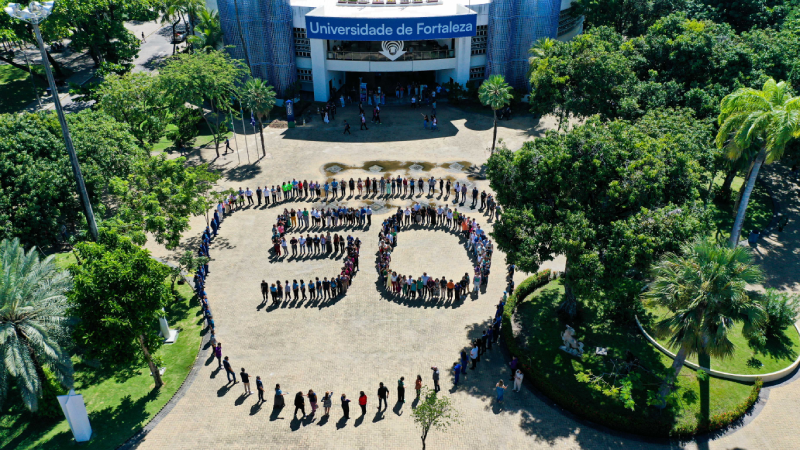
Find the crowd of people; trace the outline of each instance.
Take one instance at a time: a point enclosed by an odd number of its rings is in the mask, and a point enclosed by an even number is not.
[[[447,206],[423,206],[418,203],[410,207],[398,208],[396,212],[383,221],[379,235],[379,247],[377,267],[381,280],[387,291],[394,295],[414,299],[441,299],[461,301],[470,291],[470,283],[472,280],[472,292],[477,295],[480,288],[486,286],[491,268],[491,259],[493,251],[493,244],[476,220],[459,213],[458,209],[452,210]],[[459,234],[463,237],[474,262],[473,278],[467,273],[458,281],[444,277],[429,276],[426,272],[416,278],[412,275],[403,275],[391,270],[391,255],[397,244],[399,230],[413,226],[440,228],[444,230]]]
[[[288,244],[286,238],[287,229],[297,225],[296,217],[285,210],[277,217],[277,222],[272,229],[273,252],[278,256],[288,254],[287,246],[291,245],[293,255],[323,255],[341,252],[344,256],[343,264],[337,276],[309,279],[308,284],[302,279],[294,279],[291,283],[287,280],[283,283],[279,280],[271,284],[262,279],[261,289],[264,304],[270,295],[273,306],[278,305],[283,301],[296,300],[319,300],[332,299],[347,292],[352,280],[359,268],[359,256],[361,244],[361,240],[350,235],[340,237],[337,232],[332,239],[329,233],[323,235],[291,237]],[[323,227],[327,217],[332,218],[327,226],[336,226],[333,217],[342,218],[343,224],[348,212],[342,212],[342,208],[331,213],[331,209],[327,210],[331,215],[320,214]],[[308,214],[306,214],[304,224],[308,227]],[[354,214],[351,210],[349,214]]]

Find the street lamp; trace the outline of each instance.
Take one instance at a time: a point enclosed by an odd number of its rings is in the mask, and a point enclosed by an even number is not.
[[[41,54],[42,61],[51,90],[56,111],[59,119],[66,148],[68,152],[78,190],[92,237],[96,241],[98,237],[97,226],[77,157],[62,108],[40,31],[39,26],[52,12],[54,5],[53,1],[41,3],[34,1],[24,8],[16,3],[11,3],[3,10],[13,17],[31,24],[34,30]]]

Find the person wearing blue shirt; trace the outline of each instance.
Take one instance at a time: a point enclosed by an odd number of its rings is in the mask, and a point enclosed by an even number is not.
[[[454,377],[454,387],[458,385],[462,367],[460,363],[459,362],[455,362],[453,367]]]

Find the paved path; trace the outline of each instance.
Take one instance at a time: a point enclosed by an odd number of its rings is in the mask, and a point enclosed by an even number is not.
[[[302,390],[345,392],[353,400],[362,389],[370,396],[369,410],[363,419],[353,405],[350,421],[343,421],[337,400],[330,418],[293,419],[291,406],[274,415],[271,398],[259,408],[255,396],[243,397],[241,385],[225,386],[225,375],[207,360],[195,381],[172,411],[138,446],[142,448],[202,448],[221,446],[233,448],[418,448],[419,438],[410,415],[412,379],[419,373],[431,385],[430,366],[449,367],[461,349],[485,327],[502,292],[502,254],[495,255],[495,272],[484,295],[455,304],[402,303],[381,294],[376,285],[378,276],[371,263],[376,247],[377,228],[347,231],[363,240],[362,269],[348,295],[334,302],[290,302],[274,310],[261,304],[258,282],[328,276],[338,271],[339,260],[270,261],[268,251],[270,230],[278,208],[250,208],[235,213],[226,220],[211,250],[214,259],[207,287],[221,342],[234,367],[262,377],[269,393],[276,382],[292,394]],[[240,154],[216,159],[212,148],[190,155],[191,162],[208,162],[225,173],[220,185],[235,188],[277,183],[291,178],[322,180],[335,175],[323,169],[333,163],[344,169],[337,178],[366,177],[369,167],[383,164],[386,173],[408,173],[411,162],[428,162],[436,165],[423,175],[445,176],[477,183],[480,189],[488,189],[488,182],[471,176],[487,158],[491,139],[491,120],[487,115],[466,113],[447,106],[440,107],[441,132],[423,131],[417,110],[391,106],[384,109],[384,125],[342,136],[341,119],[355,120],[355,107],[345,108],[332,126],[317,122],[295,129],[266,129],[267,157],[256,156],[252,135],[248,137],[252,165],[246,164],[245,139],[239,135]],[[770,449],[797,448],[794,433],[800,383],[773,388],[761,413],[741,429],[710,442],[688,443],[651,442],[607,432],[564,414],[547,400],[526,389],[519,394],[509,393],[502,409],[492,399],[492,388],[499,378],[508,379],[504,355],[495,348],[461,386],[453,389],[451,376],[443,374],[443,386],[464,418],[462,423],[446,433],[434,433],[429,439],[430,448],[631,448]],[[469,259],[457,238],[442,231],[421,230],[402,232],[392,266],[407,273],[455,276],[469,270]],[[787,289],[796,287],[792,270],[796,263],[798,211],[791,209],[792,222],[785,232],[767,240],[761,248],[764,263],[775,276],[768,283]],[[516,148],[551,124],[521,118],[502,123],[498,135]],[[381,380],[391,388],[390,408],[378,414],[374,395]],[[400,375],[406,378],[409,403],[396,405],[394,387]],[[183,244],[192,247],[205,220],[197,217]],[[459,172],[449,169],[450,163],[459,161],[472,163]],[[150,245],[156,255],[169,258],[176,254]],[[390,206],[410,204],[408,198],[386,200]],[[359,204],[376,199],[348,198],[345,204]],[[491,231],[491,224],[477,212],[481,225]],[[439,203],[450,199],[433,197],[419,199]],[[288,207],[310,207],[314,202],[303,202]],[[401,161],[402,167],[382,160]]]

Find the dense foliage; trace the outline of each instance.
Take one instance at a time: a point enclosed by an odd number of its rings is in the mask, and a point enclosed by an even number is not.
[[[0,115],[0,227],[0,237],[19,237],[24,244],[48,245],[64,239],[61,227],[66,227],[67,233],[74,233],[84,221],[73,175],[57,117],[52,113]],[[128,176],[134,169],[135,162],[146,156],[124,126],[102,113],[89,111],[66,115],[90,198],[97,212],[102,214],[102,208],[97,207],[108,190],[109,180],[115,176]]]
[[[635,123],[619,120],[605,123],[596,117],[564,134],[549,132],[546,137],[527,142],[516,154],[504,149],[489,159],[487,173],[499,202],[507,207],[494,228],[493,236],[510,261],[526,272],[536,272],[542,263],[559,255],[566,255],[565,287],[567,292],[564,312],[571,317],[575,315],[575,297],[600,302],[606,315],[630,318],[636,307],[635,299],[644,284],[643,279],[651,264],[664,252],[677,250],[681,242],[707,230],[707,222],[700,198],[700,188],[707,183],[703,169],[715,156],[705,144],[711,141],[710,127],[694,119],[688,110],[659,110],[650,112]]]
[[[161,383],[152,354],[161,346],[163,340],[158,333],[157,320],[164,315],[163,309],[172,297],[169,287],[165,282],[170,272],[169,268],[150,257],[149,252],[139,247],[129,239],[102,228],[98,242],[82,242],[75,247],[80,263],[73,265],[70,269],[74,275],[74,288],[68,295],[72,308],[72,315],[80,318],[74,333],[75,341],[87,350],[89,357],[97,358],[109,364],[128,364],[136,362],[146,362],[155,376],[157,388]]]

